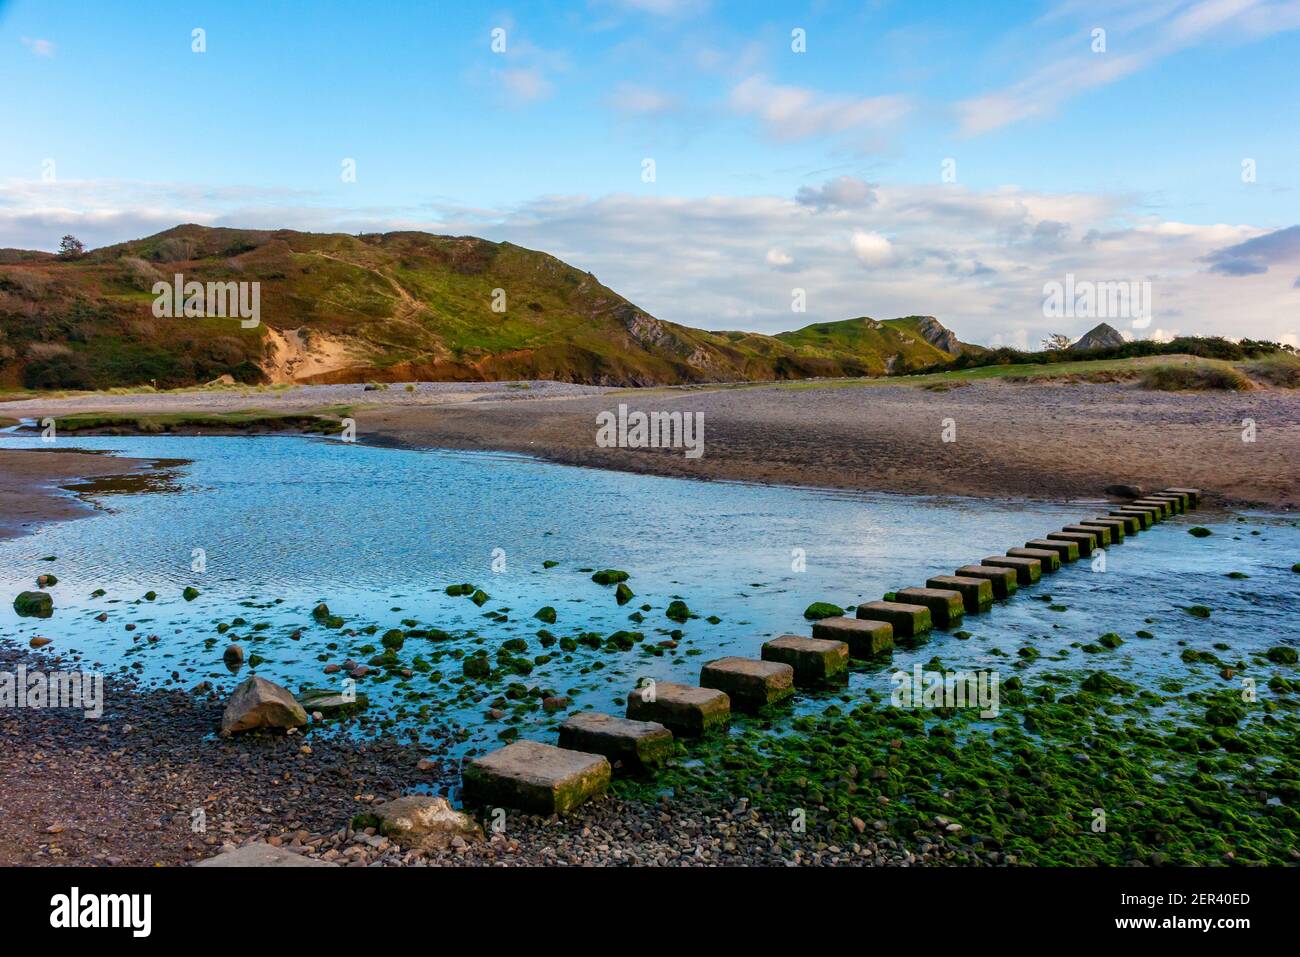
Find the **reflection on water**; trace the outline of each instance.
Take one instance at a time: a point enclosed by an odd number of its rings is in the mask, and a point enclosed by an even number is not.
[[[338,685],[323,666],[381,652],[379,637],[393,627],[442,630],[450,639],[408,638],[399,656],[413,676],[373,674],[359,683],[372,702],[372,714],[440,742],[448,725],[463,727],[461,748],[488,747],[506,725],[546,741],[561,717],[502,697],[506,686],[463,683],[457,653],[524,638],[523,657],[554,656],[517,681],[571,696],[575,706],[611,710],[640,676],[695,681],[702,662],[723,654],[756,655],[763,639],[809,630],[801,611],[816,599],[851,605],[989,556],[1100,511],[1097,503],[1066,506],[859,494],[665,479],[552,465],[521,457],[476,453],[400,451],[298,437],[89,437],[75,439],[76,448],[117,450],[131,456],[189,460],[165,472],[172,494],[129,491],[105,501],[111,512],[0,543],[0,636],[25,642],[38,633],[109,668],[127,667],[157,682],[211,682],[224,692],[238,680],[222,665],[222,649],[236,637],[262,675],[291,687]],[[1188,671],[1177,657],[1185,647],[1210,650],[1231,661],[1273,644],[1297,642],[1292,564],[1300,559],[1300,535],[1290,518],[1200,514],[1175,518],[1110,550],[1104,574],[1080,561],[965,623],[961,634],[938,632],[917,648],[897,650],[892,666],[857,671],[843,694],[854,696],[868,686],[888,696],[890,671],[939,656],[946,666],[1001,670],[1105,666],[1137,681]],[[58,575],[55,617],[41,622],[16,617],[9,601],[44,571]],[[635,630],[645,636],[629,650],[542,645],[539,628],[562,638]],[[636,597],[623,607],[583,569],[626,569]],[[473,582],[491,597],[482,607],[443,591],[455,582]],[[1125,644],[1099,655],[1081,650],[1104,632],[1118,632]],[[698,616],[680,626],[663,615],[672,599],[682,598]],[[310,609],[323,600],[346,624],[333,630],[312,619]],[[557,611],[557,624],[545,625],[532,616],[548,604]],[[1194,604],[1213,608],[1210,619],[1196,619],[1181,609]],[[1200,539],[1185,534],[1190,524],[1208,525],[1216,534]],[[4,446],[39,446],[39,440],[4,437]],[[489,721],[485,712],[504,703],[505,720]],[[818,707],[817,699],[802,695],[797,708]],[[201,594],[187,602],[181,592],[192,584]]]

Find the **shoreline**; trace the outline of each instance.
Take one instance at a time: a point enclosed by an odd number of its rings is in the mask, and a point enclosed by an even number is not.
[[[346,406],[361,443],[397,448],[493,451],[524,454],[562,464],[663,476],[802,487],[982,498],[1103,499],[1108,484],[1203,487],[1207,504],[1291,511],[1300,507],[1300,493],[1292,478],[1294,461],[1300,461],[1300,391],[1264,388],[1245,392],[1151,392],[1126,383],[1013,383],[990,379],[935,389],[911,384],[818,381],[744,386],[613,390],[554,383],[419,384],[411,393],[402,388],[366,392],[363,386],[306,386],[274,393],[183,393],[25,400],[14,411],[30,417],[110,409],[122,414],[224,413],[255,408],[278,412],[321,412]],[[681,449],[600,448],[596,443],[596,415],[622,404],[638,410],[694,412],[704,424],[704,455],[687,460]]]
[[[0,541],[34,533],[45,524],[93,516],[99,508],[86,501],[84,496],[95,493],[95,482],[136,478],[144,485],[151,471],[167,467],[162,460],[141,459],[75,449],[28,449],[6,448],[0,444]]]

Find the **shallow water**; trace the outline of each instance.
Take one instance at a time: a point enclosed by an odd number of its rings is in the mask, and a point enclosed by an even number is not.
[[[128,667],[151,681],[189,686],[210,679],[223,694],[250,671],[233,676],[220,657],[231,638],[265,659],[255,672],[290,688],[338,686],[341,675],[324,676],[323,664],[370,657],[357,649],[407,618],[454,634],[452,641],[407,638],[401,660],[427,659],[444,680],[362,678],[375,718],[387,716],[440,751],[462,754],[491,747],[503,727],[516,726],[524,736],[548,741],[562,716],[517,711],[511,723],[483,717],[505,680],[470,699],[462,692],[460,663],[448,654],[526,637],[527,655],[556,654],[521,682],[572,694],[575,706],[621,712],[620,700],[640,677],[695,682],[702,663],[724,654],[756,656],[762,640],[784,633],[808,634],[802,611],[815,600],[848,606],[1002,552],[1068,523],[1105,512],[1099,503],[1046,504],[850,493],[669,479],[567,467],[510,455],[385,449],[300,437],[78,437],[59,446],[116,450],[130,456],[190,459],[174,473],[173,490],[102,496],[103,514],[0,543],[0,638],[24,642],[39,634],[106,670]],[[914,649],[897,648],[891,665],[858,670],[844,690],[798,697],[798,711],[870,689],[888,697],[890,673],[939,656],[947,667],[996,669],[1004,679],[1022,670],[1104,667],[1148,685],[1167,675],[1190,677],[1178,654],[1189,646],[1235,661],[1274,644],[1298,644],[1295,561],[1300,560],[1300,533],[1292,517],[1201,513],[1173,518],[1109,550],[1104,573],[1081,560],[964,623],[970,639],[939,631]],[[646,636],[632,651],[543,649],[534,633],[543,626],[558,636],[631,630]],[[9,602],[45,571],[58,575],[53,619],[19,619]],[[581,568],[627,570],[636,597],[623,608]],[[473,582],[492,596],[483,608],[442,590],[455,582]],[[1126,642],[1116,651],[1089,654],[1079,647],[1112,630]],[[313,622],[310,609],[322,600],[347,623],[338,631]],[[668,602],[680,596],[699,616],[680,626],[663,615]],[[651,649],[681,627],[680,647],[656,657]],[[42,447],[39,439],[3,435],[0,447]],[[546,626],[531,616],[544,604],[557,608],[558,623]],[[215,626],[239,616],[249,622],[218,637]],[[1211,619],[1192,618],[1182,607],[1211,606]],[[195,548],[206,553],[206,572],[191,571]],[[1195,523],[1214,529],[1207,539],[1185,533]],[[369,625],[380,629],[373,637],[345,633]],[[188,584],[202,592],[192,603],[180,596]],[[484,614],[506,609],[510,620],[498,623]],[[794,571],[797,549],[805,553],[806,571]],[[1028,646],[1041,655],[1031,663],[1018,652]],[[648,603],[641,625],[627,618]]]

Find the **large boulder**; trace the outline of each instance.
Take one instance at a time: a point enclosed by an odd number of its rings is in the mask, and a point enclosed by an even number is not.
[[[354,819],[354,825],[371,826],[403,847],[436,850],[447,848],[457,837],[466,841],[482,839],[483,835],[480,827],[471,816],[455,809],[444,797],[421,795],[409,795],[373,808],[369,812]]]
[[[53,610],[53,604],[51,596],[43,592],[35,591],[23,591],[14,599],[13,606],[18,615],[28,617],[36,617],[47,618],[52,616]]]
[[[222,717],[221,730],[222,736],[260,728],[290,728],[305,725],[308,721],[307,713],[288,690],[261,677],[253,676],[238,686],[231,695]]]

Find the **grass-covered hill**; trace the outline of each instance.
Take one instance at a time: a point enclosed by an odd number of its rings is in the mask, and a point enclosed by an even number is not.
[[[544,379],[611,385],[639,385],[900,373],[953,360],[963,346],[930,316],[878,321],[866,317],[811,326],[779,335],[699,330],[654,318],[586,273],[547,254],[506,243],[412,232],[360,235],[229,229],[183,225],[147,238],[102,248],[72,259],[18,250],[0,250],[0,388],[91,389],[148,384],[173,388],[229,376],[241,382],[309,382]],[[178,274],[199,282],[259,281],[261,324],[250,330],[227,318],[154,318],[152,285]]]

